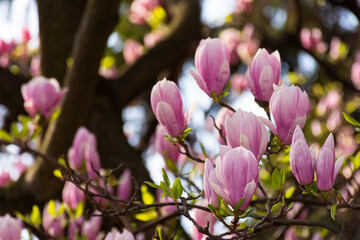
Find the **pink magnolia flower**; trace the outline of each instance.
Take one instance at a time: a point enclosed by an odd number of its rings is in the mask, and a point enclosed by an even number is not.
[[[250,66],[247,74],[248,80],[248,86],[251,91],[256,98],[262,101],[268,102],[270,100],[271,96],[274,91],[273,84],[278,85],[280,80],[281,66],[280,54],[276,51],[269,55],[265,49],[259,49],[254,58]]]
[[[292,142],[290,149],[290,165],[293,173],[295,177],[300,185],[308,185],[312,183],[314,178],[315,159],[316,155],[315,150],[312,145],[311,150],[309,148],[301,128],[297,125],[293,135]]]
[[[148,18],[151,13],[156,7],[160,6],[160,1],[158,0],[134,0],[130,7],[129,19],[131,23],[138,25],[142,25],[145,24]]]
[[[172,144],[165,140],[164,136],[166,132],[165,128],[161,125],[159,124],[156,129],[155,134],[153,140],[154,146],[156,151],[160,153],[164,158],[164,159],[168,159],[176,163],[180,160],[181,160],[182,155],[180,154],[178,149]]]
[[[215,183],[213,184],[220,185],[220,183],[217,179],[214,166],[213,166],[212,162],[208,159],[205,160],[204,173],[203,183],[204,185],[204,191],[208,204],[210,204],[217,208],[219,207],[218,197],[216,192],[214,190],[211,185],[211,181]]]
[[[196,208],[194,208],[192,212],[194,220],[202,227],[205,228],[209,222],[209,231],[211,234],[214,230],[214,226],[217,220],[213,213],[209,212]],[[193,240],[200,240],[205,239],[205,235],[199,232],[195,226],[193,225],[192,227],[192,231],[191,235]],[[197,205],[206,206],[207,206],[204,201],[199,201],[198,200]]]
[[[340,157],[335,163],[335,149],[334,138],[331,132],[328,137],[319,152],[316,163],[316,175],[317,181],[316,183],[319,190],[324,191],[330,191],[333,186],[344,161],[344,156]]]
[[[239,31],[237,29],[233,28],[228,28],[226,29],[220,33],[219,37],[222,42],[228,47],[230,54],[230,64],[236,64],[239,60],[239,58],[236,51],[238,45],[240,44],[241,40],[241,35]]]
[[[128,39],[124,42],[123,53],[124,59],[127,64],[133,64],[143,53],[143,46],[137,41],[133,39]]]
[[[162,207],[160,208],[160,212],[162,216],[166,216],[170,214],[178,211],[177,207],[174,205],[167,205],[169,206]],[[162,198],[163,190],[157,189],[156,194],[156,198],[158,202],[162,203],[169,202],[173,202],[173,200],[169,197],[166,195],[165,194]]]
[[[4,40],[0,39],[0,56],[5,53],[7,52],[7,46],[8,46],[6,42]]]
[[[86,235],[87,236],[87,240],[95,240],[101,229],[102,221],[102,217],[96,216],[92,216],[89,220],[85,221],[82,225],[81,231],[82,235]]]
[[[355,61],[357,62],[354,62],[351,68],[351,79],[355,88],[360,91],[360,61]]]
[[[22,30],[22,40],[24,44],[25,42],[25,44],[30,41],[31,37],[31,35],[29,29],[26,27],[25,26]]]
[[[27,83],[21,86],[21,92],[24,99],[24,105],[25,109],[31,117],[34,117],[37,112],[39,112],[47,119],[49,119],[58,105],[61,100],[65,95],[67,93],[67,89],[61,90],[58,82],[53,78],[49,79],[39,76],[34,78]]]
[[[236,0],[235,13],[239,14],[243,13],[248,14],[250,14],[252,10],[252,4],[253,0]]]
[[[300,38],[302,44],[304,48],[311,51],[312,50],[314,50],[320,53],[324,53],[327,49],[327,45],[323,42],[321,29],[317,28],[313,28],[311,29],[307,28],[303,28],[301,31]]]
[[[99,156],[97,150],[97,143],[95,135],[91,133],[84,127],[80,127],[75,135],[72,147],[68,150],[68,157],[70,165],[76,170],[82,170],[83,165],[84,161],[88,174],[90,178],[98,178],[97,174],[93,171],[92,164],[96,170],[100,170],[101,166],[100,165],[100,161]]]
[[[21,239],[21,227],[22,229],[20,222],[16,219],[12,217],[8,214],[7,214],[4,216],[0,217],[0,239],[9,240],[17,240]]]
[[[84,221],[83,216],[81,216],[77,218],[76,219],[71,221],[68,227],[67,233],[67,237],[69,240],[73,240],[78,238],[74,238],[77,237],[81,236],[81,226],[82,226]]]
[[[265,127],[263,123],[251,112],[246,112],[239,109],[231,116],[227,116],[225,120],[225,128],[227,143],[229,147],[235,148],[241,146],[251,151],[259,162],[266,149],[268,141],[268,135]]]
[[[125,169],[121,175],[119,183],[117,187],[117,197],[121,199],[128,200],[130,199],[132,187],[131,172],[129,169]]]
[[[62,198],[63,202],[67,204],[72,210],[75,210],[80,202],[85,202],[85,196],[81,190],[76,187],[73,183],[66,181],[62,192]]]
[[[65,215],[64,213],[59,216],[52,216],[49,212],[49,203],[47,203],[44,208],[43,210],[42,223],[43,228],[46,233],[53,237],[63,237],[64,235],[65,219]],[[57,212],[60,208],[60,202],[56,200],[55,203],[55,208]]]
[[[40,70],[41,64],[41,59],[39,54],[37,54],[32,58],[30,68],[30,72],[33,77],[39,76],[41,73],[41,68]]]
[[[10,174],[7,172],[3,170],[0,170],[0,187],[3,187],[7,185],[11,182]]]
[[[230,80],[231,82],[231,89],[235,92],[240,93],[247,89],[248,87],[248,81],[246,75],[241,74],[237,73],[234,73],[231,78]]]
[[[218,38],[210,39],[212,38],[208,38],[204,40],[201,40],[195,54],[195,65],[198,73],[190,69],[191,76],[192,75],[201,89],[210,97],[212,97],[212,91],[214,91],[217,96],[221,95],[224,89],[229,78],[230,72],[230,68],[229,63],[230,59],[230,55],[228,47]]]
[[[169,81],[164,78],[163,80],[158,82],[153,88],[151,92],[151,104],[153,112],[160,123],[165,129],[168,134],[172,137],[176,137],[182,134],[188,124],[195,106],[190,108],[190,109],[186,116],[184,115],[183,104],[179,88],[177,86],[174,82]]]
[[[121,233],[115,228],[113,228],[112,231],[107,234],[104,240],[135,240],[135,238],[133,234],[128,231],[129,230],[124,229],[122,233]]]
[[[270,110],[274,118],[276,125],[276,130],[279,137],[285,144],[289,145],[296,127],[298,125],[303,128],[310,110],[310,105],[308,96],[306,92],[302,92],[300,88],[296,86],[289,86],[283,85],[279,87],[274,85],[275,90],[270,100]]]
[[[227,116],[228,116],[232,117],[234,114],[235,113],[227,108],[224,107],[220,109],[216,117],[216,120],[215,120],[217,127],[221,129],[222,127],[222,136],[226,138],[225,124],[225,120]],[[216,135],[218,139],[220,144],[222,145],[226,144],[224,140],[220,135],[218,129],[215,128],[214,130]]]
[[[258,166],[258,162],[254,155],[248,150],[243,147],[232,148],[227,146],[220,146],[220,158],[217,159],[215,169],[216,176],[220,184],[218,184],[211,180],[211,185],[215,192],[226,202],[234,208],[243,197],[244,201],[239,209],[244,210],[248,207],[257,187],[259,171]]]
[[[144,39],[144,45],[149,49],[155,46],[157,43],[165,38],[165,35],[163,31],[157,30],[149,33],[145,34]]]

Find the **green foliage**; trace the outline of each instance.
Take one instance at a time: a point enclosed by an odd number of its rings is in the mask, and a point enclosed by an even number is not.
[[[331,216],[334,221],[335,219],[336,209],[338,205],[339,204],[334,204],[332,205],[331,206],[331,210],[330,208],[331,212]]]
[[[360,127],[360,122],[356,120],[356,119],[352,117],[348,114],[344,112],[342,112],[344,117],[346,121],[353,125],[357,127]]]
[[[171,190],[172,192],[172,196],[176,199],[180,198],[183,192],[183,189],[180,179],[177,177],[173,185]]]

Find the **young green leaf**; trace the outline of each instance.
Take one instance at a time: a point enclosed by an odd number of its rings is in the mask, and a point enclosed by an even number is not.
[[[37,205],[33,205],[32,211],[30,217],[31,221],[34,226],[39,227],[41,223],[41,214],[38,206]]]
[[[240,217],[241,218],[246,218],[250,216],[256,209],[253,207],[248,207],[245,211]]]
[[[177,177],[172,187],[172,193],[174,198],[177,199],[181,197],[183,190],[183,189],[180,179]]]
[[[352,117],[348,114],[344,112],[342,112],[344,117],[346,121],[353,125],[357,127],[360,127],[360,125],[359,121],[358,121]]]
[[[171,197],[171,194],[169,190],[169,186],[168,186],[162,181],[161,180],[160,185],[164,193],[169,197]]]
[[[147,181],[144,182],[144,183],[154,188],[158,188],[161,189],[161,186],[155,184]]]
[[[48,212],[54,219],[56,216],[56,209],[55,202],[54,200],[50,200],[48,204]]]
[[[208,203],[208,207],[211,212],[216,216],[217,216],[215,207],[213,205],[209,204]]]
[[[175,173],[179,172],[178,171],[176,164],[170,159],[169,158],[165,158],[165,163],[167,168],[171,171]]]
[[[13,140],[9,133],[4,130],[0,129],[0,139],[1,139],[11,142]]]
[[[187,130],[186,128],[183,134],[184,138],[185,138],[189,135],[192,130],[191,128],[187,128]]]
[[[20,137],[20,133],[18,129],[18,127],[16,122],[13,122],[11,125],[11,134],[14,138],[18,138]]]
[[[271,211],[273,213],[277,213],[280,209],[282,207],[282,203],[280,202],[276,203],[276,204],[272,206]]]
[[[295,202],[292,202],[288,205],[287,210],[288,212],[292,210],[294,203]]]
[[[168,187],[169,185],[170,187],[170,182],[167,174],[165,170],[163,169],[162,168],[163,179],[164,177],[164,181]]]
[[[245,199],[243,198],[241,198],[234,208],[234,212],[237,212],[240,207],[241,207],[244,202]]]
[[[81,216],[83,214],[84,210],[84,204],[83,202],[79,202],[75,211],[75,218],[77,218]]]
[[[282,177],[278,169],[275,168],[275,169],[272,174],[271,181],[271,183],[274,189],[276,190],[280,190],[282,185]]]
[[[333,204],[331,207],[331,216],[334,221],[335,219],[336,209],[338,204]]]

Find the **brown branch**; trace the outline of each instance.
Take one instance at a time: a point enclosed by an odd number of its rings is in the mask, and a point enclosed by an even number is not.
[[[121,75],[120,78],[115,81],[102,81],[101,84],[107,85],[107,88],[114,90],[117,104],[119,108],[121,108],[128,104],[131,100],[146,89],[151,89],[158,79],[158,74],[162,71],[169,69],[173,69],[182,58],[184,58],[189,51],[189,45],[194,47],[197,45],[197,41],[201,38],[200,33],[200,9],[199,2],[194,0],[170,0],[166,2],[169,6],[169,10],[173,17],[169,25],[170,32],[166,39],[160,42],[153,48],[140,58]]]
[[[66,153],[71,144],[76,131],[84,122],[91,105],[98,79],[98,68],[106,43],[108,37],[118,20],[118,11],[120,0],[103,1],[99,0],[88,0],[82,21],[75,39],[72,56],[73,60],[73,64],[67,70],[65,78],[65,84],[69,89],[62,106],[62,113],[59,118],[50,124],[43,143],[41,149],[48,155],[56,157]],[[52,196],[61,189],[62,185],[51,173],[55,166],[48,162],[39,159],[29,170],[26,174],[25,178],[29,183],[31,192],[39,200],[48,198]]]

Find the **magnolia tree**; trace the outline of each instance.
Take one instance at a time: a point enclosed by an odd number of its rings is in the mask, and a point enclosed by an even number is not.
[[[234,8],[220,27],[210,27],[199,22],[200,4],[195,0],[73,1],[38,1],[40,48],[29,51],[28,44],[34,36],[24,27],[21,42],[0,40],[0,101],[6,110],[0,137],[2,160],[0,167],[0,239],[13,240],[32,238],[45,239],[127,239],[358,239],[360,201],[359,197],[360,137],[359,109],[360,103],[360,51],[356,50],[359,32],[360,6],[354,1],[266,1],[236,0]],[[192,104],[184,111],[184,91],[177,86],[189,78],[212,104],[207,107]],[[249,112],[237,105],[239,99],[250,102],[254,99],[258,110]],[[153,155],[160,157],[164,167],[150,176],[149,171],[155,171],[158,163],[151,160]],[[204,114],[202,126],[194,124],[191,117]],[[128,116],[131,110],[140,115],[136,124]],[[108,45],[109,34],[118,44]],[[148,162],[146,169],[143,158]]]

